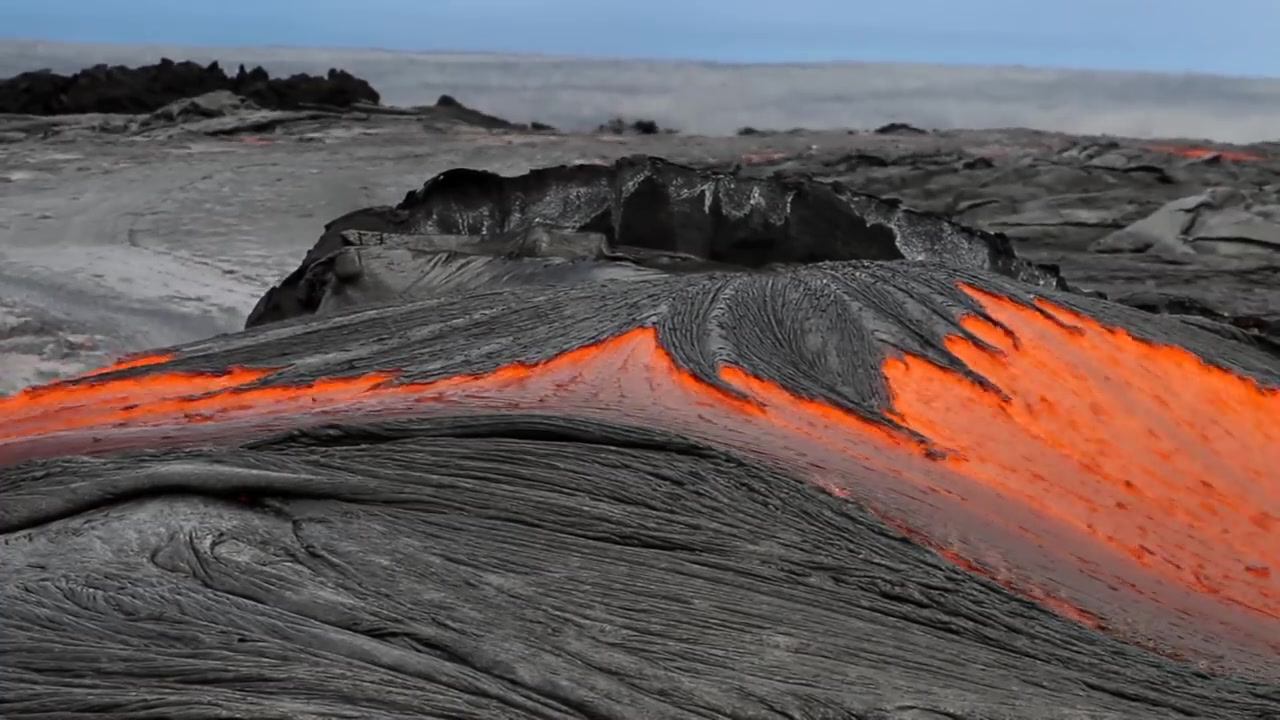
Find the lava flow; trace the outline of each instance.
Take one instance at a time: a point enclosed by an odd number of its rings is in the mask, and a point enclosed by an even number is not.
[[[893,400],[885,414],[928,439],[924,444],[887,424],[796,395],[741,368],[722,366],[720,379],[742,391],[742,398],[715,388],[677,366],[652,328],[640,328],[537,364],[515,363],[488,372],[423,383],[399,382],[395,371],[317,380],[303,386],[269,384],[272,369],[231,368],[217,375],[167,371],[122,378],[89,377],[0,397],[0,465],[43,456],[244,439],[273,430],[365,417],[488,412],[532,412],[584,416],[673,430],[785,468],[834,493],[857,501],[921,542],[1060,613],[1175,652],[1217,661],[1238,652],[1247,659],[1280,657],[1280,482],[1280,392],[1207,364],[1183,348],[1150,343],[1057,305],[1041,302],[1041,312],[998,295],[962,286],[1006,330],[978,317],[962,318],[964,327],[996,351],[954,335],[946,340],[949,350],[1005,393],[1007,399],[921,357],[888,357],[880,368]]]
[[[1215,156],[1215,155],[1227,160],[1236,161],[1258,161],[1264,159],[1259,155],[1251,152],[1232,150],[1223,150],[1198,147],[1166,145],[1155,145],[1149,147],[1150,150],[1177,155],[1188,158],[1199,159]]]
[[[947,348],[1013,399],[1008,402],[922,359],[892,360],[885,364],[897,418],[951,453],[947,465],[1033,507],[1046,516],[1108,544],[1140,566],[1202,593],[1215,595],[1280,621],[1280,540],[1280,392],[1207,364],[1183,348],[1150,344],[1064,308],[1041,301],[1041,307],[1066,325],[1048,322],[1036,311],[974,288],[965,288],[1010,334],[979,318],[964,318],[963,327],[1003,353],[993,353],[962,337],[949,337]]]

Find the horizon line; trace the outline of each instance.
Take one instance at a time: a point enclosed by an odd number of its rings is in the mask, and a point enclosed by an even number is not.
[[[808,68],[842,66],[867,66],[972,69],[977,70],[997,70],[1001,69],[1038,72],[1061,72],[1140,76],[1217,78],[1247,80],[1280,81],[1280,75],[1229,74],[1194,70],[1161,70],[1015,64],[939,63],[905,60],[862,60],[849,58],[797,61],[734,61],[699,58],[659,58],[639,56],[614,56],[579,54],[556,54],[531,52],[437,49],[411,49],[348,45],[296,45],[292,44],[246,45],[231,44],[219,45],[183,43],[101,41],[7,36],[0,33],[0,43],[24,43],[72,46],[108,46],[118,48],[177,48],[208,51],[213,50],[339,51],[380,53],[397,55],[454,56],[481,56],[535,59],[544,61],[645,63],[679,65],[695,64],[731,68]]]

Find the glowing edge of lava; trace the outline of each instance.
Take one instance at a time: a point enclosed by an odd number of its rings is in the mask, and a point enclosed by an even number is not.
[[[1280,490],[1273,471],[1280,463],[1280,392],[1210,365],[1181,347],[1150,343],[1046,300],[1038,301],[1040,311],[963,283],[960,287],[1008,331],[978,316],[961,318],[964,328],[998,350],[992,351],[958,335],[946,338],[947,349],[1005,392],[1007,400],[923,358],[910,355],[885,358],[881,369],[894,402],[885,414],[931,440],[930,449],[884,425],[791,393],[738,367],[721,366],[719,378],[746,393],[747,400],[716,389],[676,365],[648,326],[532,364],[514,363],[486,372],[423,383],[396,383],[397,371],[318,380],[305,386],[247,387],[279,369],[231,367],[220,373],[172,372],[112,379],[108,372],[163,363],[169,355],[138,356],[71,381],[32,388],[0,400],[0,464],[68,452],[68,441],[82,453],[155,445],[157,430],[172,431],[176,443],[193,427],[192,440],[236,436],[261,430],[268,420],[292,428],[305,413],[314,425],[347,418],[363,409],[375,415],[422,414],[425,402],[443,407],[567,411],[613,419],[640,420],[809,471],[799,474],[836,495],[859,499],[889,524],[946,557],[1066,616],[1097,627],[1116,624],[1115,613],[1068,596],[1085,581],[1037,582],[1061,569],[1047,563],[1052,545],[1067,542],[1076,560],[1102,569],[1092,571],[1175,613],[1202,618],[1230,610],[1220,627],[1247,634],[1256,620],[1262,647],[1280,651],[1280,545],[1269,538],[1280,523]],[[942,531],[945,516],[919,499],[939,494],[955,514],[992,527]],[[1013,561],[1019,533],[1049,549]],[[85,447],[83,433],[93,431],[93,444],[117,432],[124,440]]]

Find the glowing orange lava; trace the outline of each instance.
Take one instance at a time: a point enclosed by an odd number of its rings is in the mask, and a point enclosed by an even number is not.
[[[86,372],[76,377],[81,378],[105,374],[131,368],[160,364],[173,359],[174,355],[166,353],[159,354],[147,354],[133,355],[122,358],[111,364]]]
[[[1254,161],[1263,160],[1262,156],[1252,153],[1243,151],[1225,150],[1196,147],[1165,145],[1155,145],[1148,148],[1154,151],[1164,152],[1190,158],[1202,158],[1217,155],[1225,159],[1235,161]]]
[[[980,318],[964,318],[964,328],[1004,353],[998,356],[961,337],[948,338],[947,347],[970,367],[997,384],[1013,400],[1008,402],[918,357],[889,361],[885,367],[898,419],[953,453],[946,464],[1036,509],[1040,514],[1102,541],[1138,565],[1202,593],[1214,595],[1280,620],[1280,553],[1280,393],[1207,364],[1183,348],[1153,345],[1058,306],[1042,302],[1040,307],[1071,327],[1055,325],[1033,310],[972,288],[965,288],[1013,337]]]
[[[1148,343],[1059,306],[1042,302],[1043,314],[1002,297],[962,287],[1013,335],[979,318],[963,318],[964,327],[1000,351],[993,353],[957,336],[946,341],[950,350],[1006,393],[1008,401],[920,357],[889,358],[881,367],[893,399],[890,416],[929,439],[928,445],[850,412],[804,398],[733,366],[721,367],[720,378],[743,396],[716,389],[675,365],[651,328],[640,328],[537,364],[511,364],[489,372],[424,383],[399,383],[395,371],[321,380],[299,388],[270,382],[271,369],[231,368],[217,375],[166,371],[130,378],[94,376],[28,390],[0,401],[0,465],[36,457],[244,439],[274,430],[362,417],[509,412],[572,414],[670,429],[784,467],[841,497],[853,499],[962,567],[979,572],[1063,615],[1175,653],[1280,674],[1280,392],[1206,364],[1185,349]]]

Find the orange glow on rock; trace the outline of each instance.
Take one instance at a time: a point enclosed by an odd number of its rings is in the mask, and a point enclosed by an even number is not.
[[[1224,150],[1196,147],[1169,145],[1155,145],[1148,148],[1154,151],[1163,152],[1190,158],[1202,158],[1217,155],[1225,159],[1235,161],[1256,161],[1264,159],[1258,154],[1242,151]]]
[[[166,353],[150,354],[133,355],[122,358],[111,364],[91,370],[78,376],[78,378],[88,377],[138,367],[163,363],[173,359],[173,355]]]
[[[1135,565],[1194,590],[1280,620],[1280,584],[1270,577],[1270,568],[1280,568],[1280,542],[1275,521],[1280,512],[1280,393],[1210,365],[1182,348],[1149,344],[1063,307],[1041,302],[1039,307],[1068,326],[1051,323],[1034,310],[973,288],[964,288],[1014,336],[979,318],[964,318],[963,327],[1003,353],[996,355],[961,337],[948,338],[948,349],[1012,398],[1008,402],[924,360],[910,357],[885,364],[897,418],[949,452],[948,466],[1034,508],[1046,518],[1104,542]]]
[[[720,378],[742,396],[712,387],[676,365],[651,328],[639,328],[536,364],[515,363],[484,373],[417,383],[401,382],[395,370],[288,386],[271,381],[272,369],[230,368],[217,375],[164,370],[133,377],[96,376],[35,388],[0,400],[0,464],[58,455],[242,440],[274,431],[355,419],[502,412],[566,414],[670,429],[774,465],[866,507],[890,524],[962,567],[982,574],[1060,614],[1172,654],[1252,668],[1280,666],[1280,480],[1280,393],[1206,364],[1184,349],[1148,343],[1046,301],[1039,311],[974,288],[962,287],[1014,336],[977,317],[963,318],[965,328],[1001,351],[995,354],[957,336],[947,339],[948,348],[1010,397],[1009,401],[917,356],[888,358],[881,367],[893,400],[888,416],[929,439],[924,444],[900,431],[828,404],[803,398],[734,366],[721,367]]]
[[[963,318],[964,328],[998,350],[995,354],[961,337],[947,338],[948,349],[1010,397],[1005,400],[919,357],[888,360],[883,369],[893,394],[894,418],[928,437],[946,456],[939,464],[1033,510],[1034,524],[1023,524],[1024,541],[1044,546],[1088,569],[1088,577],[1014,575],[1004,579],[1030,596],[1043,589],[1103,618],[1103,623],[1130,637],[1158,639],[1157,646],[1200,657],[1223,652],[1223,643],[1251,646],[1256,656],[1274,663],[1280,656],[1280,583],[1273,571],[1280,566],[1280,392],[1210,365],[1183,348],[1149,343],[1056,304],[1039,301],[1040,312],[975,288],[961,287],[1012,334],[976,317]],[[1195,633],[1208,631],[1203,643],[1189,641]],[[1146,604],[1152,614],[1125,611]]]

